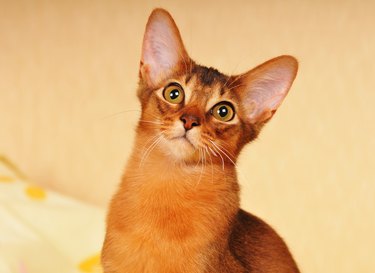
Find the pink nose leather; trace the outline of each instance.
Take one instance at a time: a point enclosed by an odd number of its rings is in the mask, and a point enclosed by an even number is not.
[[[183,114],[180,119],[183,123],[183,125],[186,131],[191,129],[196,126],[199,126],[200,124],[200,118],[195,116],[191,114]]]

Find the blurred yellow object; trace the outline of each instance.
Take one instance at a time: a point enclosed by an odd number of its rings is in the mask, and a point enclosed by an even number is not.
[[[0,183],[7,183],[14,182],[14,178],[13,178],[9,176],[0,176]]]
[[[47,196],[45,190],[40,187],[36,186],[29,186],[27,187],[26,187],[25,191],[28,197],[32,198],[33,199],[40,200],[44,200],[46,197]]]
[[[99,255],[91,255],[99,252],[104,236],[104,210],[72,198],[36,185],[34,181],[27,180],[25,175],[20,175],[18,167],[5,157],[0,154],[0,247],[0,273],[7,273],[30,273],[34,272],[43,273],[56,272],[56,267],[61,272],[101,273]],[[11,270],[15,263],[19,265],[18,271]]]
[[[89,257],[83,261],[79,264],[79,270],[83,272],[94,273],[99,273],[103,272],[100,265],[100,254],[99,254]]]

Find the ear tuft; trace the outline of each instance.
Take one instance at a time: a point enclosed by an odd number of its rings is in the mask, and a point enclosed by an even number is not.
[[[141,61],[140,72],[141,78],[146,81],[146,83],[152,86],[156,86],[161,81],[170,76],[178,67],[181,62],[187,62],[188,56],[185,49],[178,29],[172,17],[166,10],[158,8],[152,11],[147,23],[143,41]]]
[[[247,113],[248,122],[255,124],[259,124],[267,122],[272,117],[286,96],[296,76],[298,68],[298,62],[293,56],[283,55],[270,60],[249,71],[241,76],[242,87],[240,88],[239,92],[243,102],[243,107]]]

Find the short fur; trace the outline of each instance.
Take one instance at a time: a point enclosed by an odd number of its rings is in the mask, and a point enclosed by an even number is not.
[[[102,254],[102,262],[105,273],[225,273],[244,273],[299,272],[287,246],[271,227],[261,220],[239,208],[239,187],[235,167],[238,155],[245,144],[255,139],[263,125],[271,118],[288,92],[297,72],[297,62],[292,56],[279,56],[239,76],[227,76],[214,69],[199,65],[190,59],[183,45],[178,29],[169,13],[161,9],[155,9],[149,18],[143,44],[138,95],[142,108],[142,113],[137,129],[135,148],[129,160],[120,186],[111,203],[107,221],[107,231]],[[174,82],[181,86],[185,95],[183,102],[176,104],[168,102],[163,94],[165,87]],[[234,118],[227,122],[216,119],[213,114],[213,107],[223,101],[232,106],[235,112]]]

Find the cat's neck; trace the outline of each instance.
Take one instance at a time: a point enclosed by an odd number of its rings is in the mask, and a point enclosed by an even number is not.
[[[189,187],[196,185],[215,187],[215,185],[230,186],[237,185],[236,170],[232,162],[222,162],[221,159],[214,158],[214,155],[206,155],[197,162],[186,162],[171,158],[171,155],[165,152],[162,147],[158,145],[148,147],[144,142],[142,137],[137,137],[136,143],[135,147],[144,147],[144,148],[134,150],[128,165],[125,174],[126,175],[140,181],[142,185],[155,183],[173,186],[175,183],[187,185]]]
[[[226,248],[228,236],[225,236],[234,220],[239,208],[239,189],[234,166],[223,166],[209,162],[197,164],[186,164],[175,162],[169,158],[159,147],[155,147],[146,157],[141,152],[135,149],[126,168],[121,186],[111,205],[113,217],[109,217],[109,223],[121,231],[123,240],[122,244],[127,245],[129,249],[139,250],[152,270],[149,272],[182,272],[178,268],[186,268],[187,272],[203,272],[204,269],[197,269],[200,260],[208,258],[202,256],[202,248],[208,256],[214,256],[215,249],[212,245],[222,248]],[[163,269],[153,269],[162,260]],[[187,251],[192,259],[184,259]],[[170,256],[183,258],[170,260]],[[135,147],[142,147],[137,142]],[[144,267],[143,261],[139,266]],[[140,243],[147,241],[147,245]],[[131,255],[140,255],[138,252]]]

